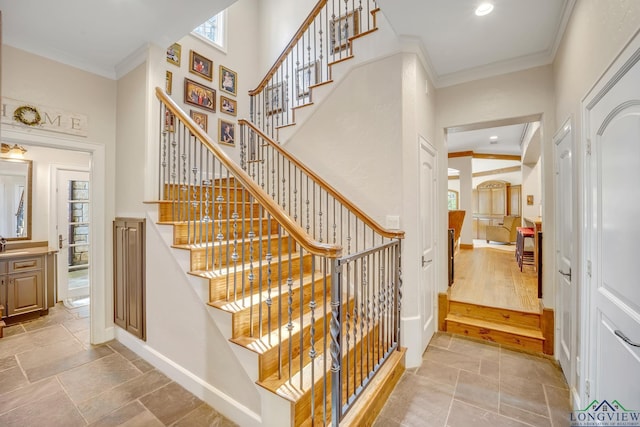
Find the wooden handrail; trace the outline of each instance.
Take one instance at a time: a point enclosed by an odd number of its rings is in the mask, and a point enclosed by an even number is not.
[[[313,9],[294,35],[289,43],[285,48],[273,65],[259,84],[254,90],[249,91],[249,95],[253,96],[260,93],[267,85],[272,76],[273,76],[289,54],[293,49],[320,12],[327,2],[327,0],[320,0]]]
[[[239,119],[238,122],[241,125],[246,125],[258,134],[262,138],[266,141],[284,157],[309,176],[323,188],[328,193],[351,211],[362,221],[377,233],[386,238],[393,238],[404,239],[404,231],[395,231],[384,228],[355,205],[333,187],[304,164],[284,149],[278,144],[265,134],[252,123],[245,119]]]
[[[229,158],[193,120],[183,112],[180,107],[160,88],[156,87],[156,95],[176,117],[180,119],[193,135],[197,137],[220,161],[232,173],[234,177],[285,230],[292,238],[312,254],[330,258],[337,258],[342,255],[342,246],[321,243],[314,240],[276,203],[256,184],[242,168]]]

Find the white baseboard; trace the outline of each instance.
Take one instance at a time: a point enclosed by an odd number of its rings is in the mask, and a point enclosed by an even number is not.
[[[221,391],[184,368],[127,332],[119,328],[115,328],[115,338],[174,381],[208,404],[223,415],[241,426],[262,426],[263,422],[260,414],[256,413]]]

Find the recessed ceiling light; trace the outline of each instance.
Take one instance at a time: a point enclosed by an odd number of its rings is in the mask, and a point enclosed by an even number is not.
[[[494,8],[493,4],[489,3],[481,3],[475,11],[476,16],[484,16],[490,13],[491,13]]]
[[[492,141],[496,141],[498,140],[498,136],[490,136],[489,140],[490,139]]]

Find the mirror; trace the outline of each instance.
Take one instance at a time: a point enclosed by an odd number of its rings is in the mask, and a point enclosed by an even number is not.
[[[8,240],[27,240],[31,239],[32,197],[32,160],[27,160],[0,158],[0,235]]]

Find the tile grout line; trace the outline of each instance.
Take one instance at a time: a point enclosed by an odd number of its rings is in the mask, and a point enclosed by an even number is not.
[[[455,384],[448,411],[447,416],[445,420],[444,427],[448,426],[448,422],[452,412],[453,404],[453,403],[455,399],[455,395],[460,377],[461,369],[458,369],[458,371],[456,379],[456,384]]]
[[[67,390],[58,376],[60,374],[58,374],[54,376],[54,377],[60,386],[60,387],[65,395],[67,397],[74,407],[78,414],[82,419],[85,423],[85,425],[89,425],[89,424],[88,420],[87,420],[79,409],[77,403],[73,401]],[[68,370],[66,370],[62,372],[68,372]]]

